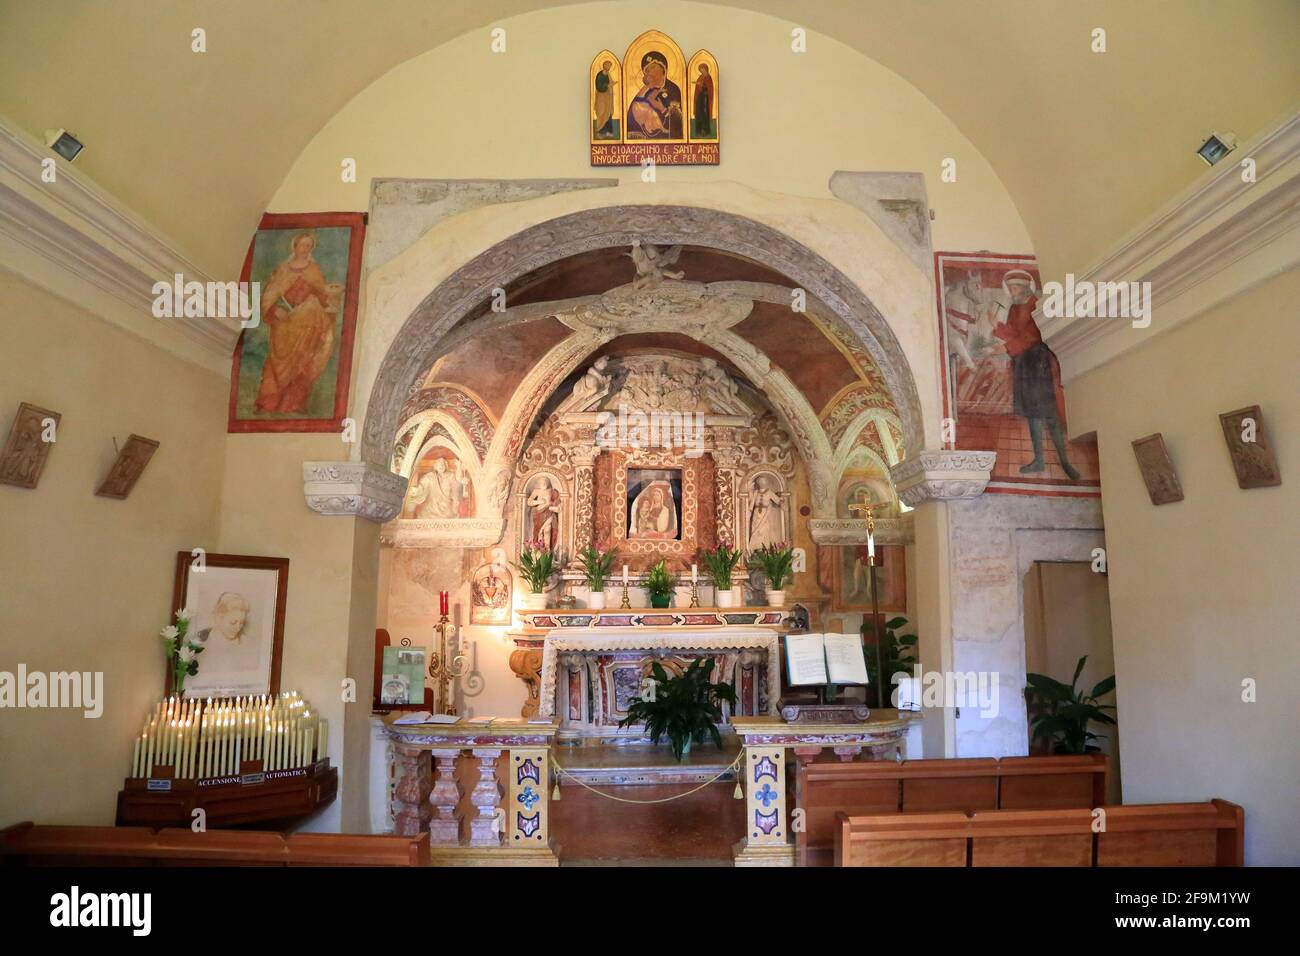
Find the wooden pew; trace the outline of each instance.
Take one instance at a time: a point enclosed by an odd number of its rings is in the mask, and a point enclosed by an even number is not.
[[[38,826],[27,821],[0,832],[0,860],[9,865],[186,866],[424,866],[430,863],[429,836],[426,832],[417,837],[383,835],[304,833],[288,835],[272,831],[214,830],[198,833],[185,829],[154,829],[137,827]]]
[[[851,817],[841,812],[837,820],[834,853],[835,866],[887,867],[891,866],[1018,867],[1243,866],[1244,814],[1240,806],[1217,798],[1206,803],[1105,806],[1105,832],[1093,832],[1094,812],[1083,808],[978,811],[972,814],[949,812],[891,813]]]
[[[850,816],[940,810],[966,812],[982,810],[1079,807],[1090,808],[1103,805],[1110,768],[1109,758],[1101,753],[1076,756],[928,759],[899,762],[800,762],[795,777],[794,807],[804,811],[802,831],[796,831],[796,863],[801,866],[831,866],[837,815],[842,812]]]

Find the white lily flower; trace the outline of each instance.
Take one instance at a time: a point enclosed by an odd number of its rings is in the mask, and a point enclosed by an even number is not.
[[[182,647],[178,653],[179,659],[183,662],[187,664],[193,661],[196,657],[196,652],[191,646],[187,645]]]
[[[179,632],[176,626],[168,625],[159,632],[161,636],[167,639],[173,639],[177,637]]]
[[[190,617],[190,614],[187,608],[184,607],[177,610],[175,614],[176,620],[179,622],[188,621]]]

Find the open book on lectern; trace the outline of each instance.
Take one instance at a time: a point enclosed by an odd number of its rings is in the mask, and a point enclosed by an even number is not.
[[[857,634],[821,634],[786,635],[787,667],[790,685],[858,684],[865,685],[869,682],[862,641]]]

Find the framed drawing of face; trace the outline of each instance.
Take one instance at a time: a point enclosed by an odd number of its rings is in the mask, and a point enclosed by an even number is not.
[[[280,692],[280,674],[289,559],[207,553],[201,560],[184,551],[178,553],[173,600],[173,612],[185,607],[189,613],[188,639],[203,646],[204,652],[198,656],[199,672],[186,680],[183,696],[189,698],[276,694]],[[170,673],[165,692],[172,693]]]

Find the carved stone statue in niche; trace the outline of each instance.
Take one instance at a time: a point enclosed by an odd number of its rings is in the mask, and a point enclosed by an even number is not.
[[[471,517],[473,512],[470,483],[453,451],[438,447],[426,453],[413,474],[405,505],[405,516],[422,519]]]
[[[773,487],[772,479],[768,476],[760,474],[754,478],[750,496],[749,534],[748,545],[750,550],[789,541],[785,531],[785,520],[782,494]]]
[[[600,356],[573,387],[569,404],[576,408],[587,408],[598,402],[606,396],[612,384],[612,374],[606,372],[610,360],[608,356]]]
[[[525,497],[526,519],[528,526],[528,541],[541,541],[549,550],[555,550],[560,541],[561,503],[561,492],[554,487],[549,477],[542,475],[534,479],[530,484]]]

